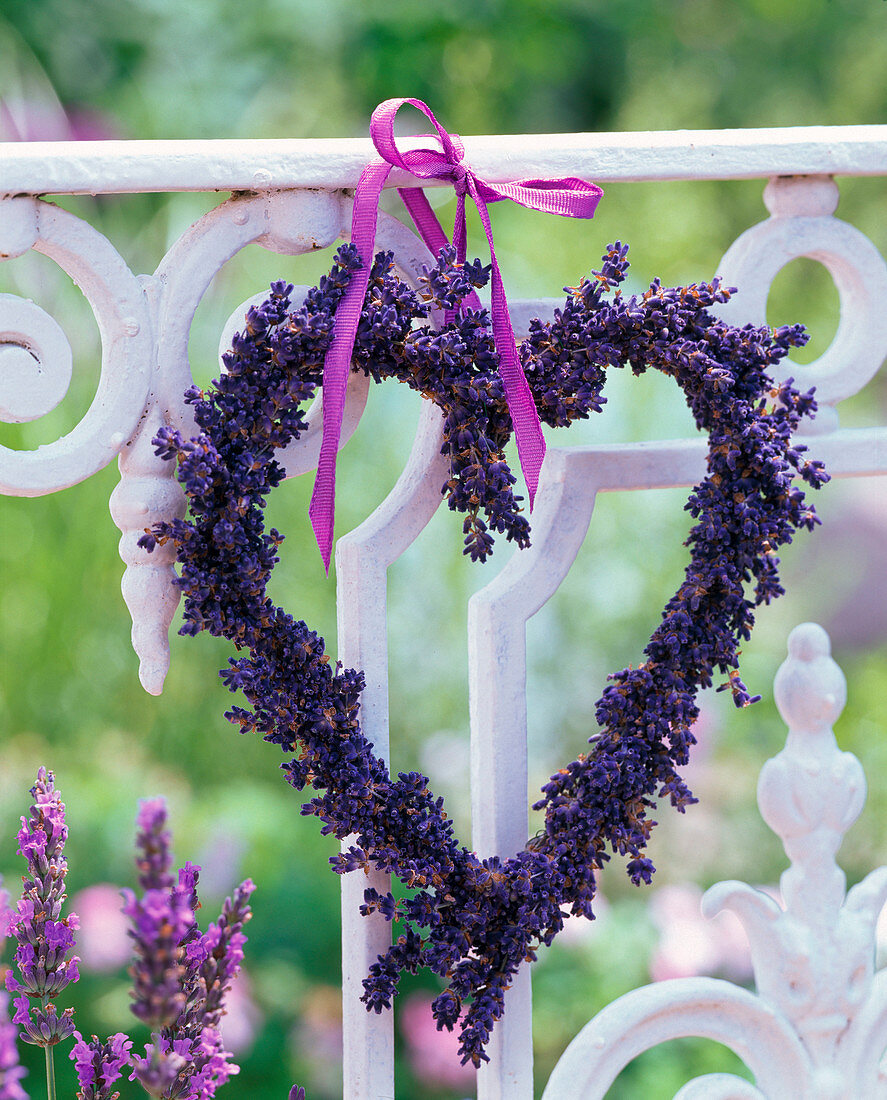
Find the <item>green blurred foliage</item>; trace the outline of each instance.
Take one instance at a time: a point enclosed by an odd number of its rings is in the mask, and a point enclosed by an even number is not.
[[[365,132],[365,120],[377,102],[394,95],[413,95],[430,102],[446,126],[472,133],[871,123],[881,122],[887,107],[887,86],[876,76],[887,68],[887,41],[882,4],[868,0],[642,0],[616,5],[584,0],[454,0],[421,6],[406,0],[324,0],[268,0],[247,9],[235,0],[75,0],[5,0],[2,14],[49,75],[62,103],[108,112],[126,137],[343,136]]]
[[[879,123],[887,110],[887,5],[873,0],[638,0],[621,6],[577,0],[448,0],[425,8],[405,1],[273,0],[250,7],[230,0],[5,0],[0,21],[0,98],[65,122],[81,116],[108,135],[132,138],[311,137],[362,135],[375,103],[395,94],[424,98],[445,125],[464,134]],[[230,701],[214,672],[228,660],[224,643],[172,637],[172,667],[162,697],[147,697],[138,684],[108,498],[118,478],[113,465],[82,484],[42,499],[5,499],[0,506],[0,837],[12,838],[38,763],[53,767],[69,809],[71,892],[97,880],[130,885],[130,840],[137,799],[163,793],[169,798],[179,860],[227,854],[229,886],[248,874],[258,883],[246,963],[264,1026],[230,1093],[280,1098],[298,1080],[315,1100],[341,1093],[336,1042],[339,960],[338,882],[324,867],[333,848],[278,776],[276,749],[235,735],[221,715]],[[838,739],[863,758],[874,790],[844,853],[851,881],[865,873],[887,848],[882,769],[884,622],[872,609],[883,529],[866,525],[866,501],[885,491],[878,483],[861,490],[833,483],[822,494],[823,529],[786,552],[789,596],[763,615],[745,655],[747,680],[766,700],[738,715],[719,696],[705,700],[714,730],[712,763],[696,785],[703,802],[680,821],[665,819],[652,848],[661,883],[738,877],[775,881],[784,857],[752,806],[756,771],[785,735],[767,690],[791,625],[810,617],[829,625],[852,689]],[[584,743],[606,673],[635,660],[682,572],[687,524],[680,492],[607,495],[597,503],[591,534],[563,589],[529,625],[531,789]],[[460,523],[444,508],[391,573],[389,589],[393,758],[397,767],[423,767],[448,800],[463,839],[468,837],[466,600],[494,577],[511,552],[501,546],[488,566],[472,567],[460,557]],[[612,239],[632,243],[632,291],[657,275],[670,284],[709,278],[734,237],[765,216],[760,181],[621,184],[610,186],[593,222],[579,225],[500,203],[493,211],[498,257],[513,296],[554,296],[589,269]],[[615,919],[588,945],[556,944],[536,965],[535,1002],[539,1083],[584,1021],[614,997],[645,981],[656,938],[645,903],[614,867],[603,883]],[[32,254],[0,267],[0,289],[32,297],[62,324],[75,351],[75,384],[58,410],[34,425],[2,426],[2,443],[31,449],[73,428],[94,395],[101,353],[94,318],[77,288],[49,260]],[[402,468],[419,409],[413,395],[388,387],[374,391],[360,429],[340,458],[338,531],[354,528],[382,499]],[[185,228],[220,200],[215,194],[58,199],[114,242],[135,272],[150,272]],[[330,254],[282,258],[251,245],[219,272],[195,318],[189,352],[198,383],[214,376],[219,329],[238,304],[277,277],[311,284],[329,264]],[[306,519],[310,477],[281,486],[269,506],[269,521],[289,535],[273,584],[273,596],[335,643],[334,583],[324,581]],[[682,436],[693,429],[679,393],[663,379],[615,377],[608,383],[606,412],[556,442],[594,442]],[[820,265],[797,260],[774,283],[767,320],[805,322],[814,336],[798,367],[826,347],[838,324],[836,291]],[[721,1048],[687,1042],[649,1053],[619,1079],[613,1097],[669,1097],[688,1076],[734,1066]],[[72,996],[83,1032],[126,1028],[126,975],[86,977]],[[841,213],[887,253],[882,179],[841,180]],[[884,423],[887,387],[883,374],[841,413],[846,424]],[[420,1081],[401,1058],[398,1095],[429,1100],[463,1095]],[[0,868],[12,884],[19,875],[11,838],[0,846]],[[204,911],[212,918],[222,897],[207,894]],[[432,990],[422,975],[403,991]],[[65,1066],[62,1093],[74,1091]]]

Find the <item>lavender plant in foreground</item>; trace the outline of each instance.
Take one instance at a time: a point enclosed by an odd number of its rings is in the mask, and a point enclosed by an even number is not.
[[[49,1100],[55,1099],[53,1047],[73,1034],[73,1010],[69,1008],[58,1014],[55,999],[68,984],[79,979],[78,958],[70,955],[78,922],[76,915],[62,916],[67,868],[64,850],[67,833],[64,805],[54,785],[53,774],[41,766],[31,793],[35,801],[18,834],[19,852],[27,861],[28,874],[23,877],[23,893],[10,923],[10,930],[18,942],[15,957],[18,979],[9,971],[6,976],[7,989],[18,994],[14,1001],[16,1011],[13,1020],[19,1027],[22,1040],[45,1049]]]
[[[708,473],[691,494],[690,564],[650,639],[642,665],[613,674],[597,704],[590,749],[551,778],[535,808],[544,811],[544,830],[511,859],[480,859],[457,841],[442,804],[419,773],[390,774],[359,728],[361,672],[330,665],[319,635],[272,603],[265,590],[283,536],[263,524],[265,498],[284,476],[274,454],[305,428],[301,407],[319,385],[339,299],[360,259],[351,245],[341,248],[331,273],[291,312],[288,285],[274,282],[267,302],[249,311],[220,377],[206,393],[192,387],[186,396],[201,432],[191,440],[166,427],[154,439],[158,455],[178,462],[177,475],[190,501],[190,519],[158,524],[140,542],[146,548],[171,538],[181,564],[185,635],[206,631],[230,639],[244,655],[231,659],[222,679],[250,705],[233,707],[227,717],[294,756],[282,765],[290,785],[320,792],[301,807],[323,821],[322,832],[357,841],[330,862],[340,874],[374,866],[397,875],[412,892],[399,901],[367,889],[363,909],[402,923],[403,932],[366,978],[364,1002],[378,1012],[391,1005],[400,974],[428,967],[448,983],[432,1007],[439,1027],[460,1026],[462,1060],[479,1064],[516,969],[556,936],[569,912],[591,917],[597,872],[613,854],[625,857],[632,882],[649,882],[654,869],[645,852],[655,797],[667,797],[679,812],[695,800],[677,770],[688,761],[698,691],[722,675],[738,707],[754,701],[738,674],[739,646],[753,628],[755,608],[781,594],[776,550],[818,521],[796,480],[818,489],[828,477],[791,438],[802,416],[816,411],[813,396],[773,382],[768,372],[806,338],[800,327],[736,329],[715,318],[709,308],[731,296],[719,282],[664,289],[657,279],[642,296],[623,297],[627,247],[616,242],[591,277],[572,289],[552,322],[534,321],[520,355],[542,421],[557,427],[600,410],[608,368],[659,369],[681,385],[698,428],[709,435]],[[482,561],[492,551],[494,531],[526,547],[530,535],[503,452],[511,432],[488,315],[461,306],[469,290],[488,277],[479,263],[457,266],[452,249],[444,249],[418,296],[397,277],[390,254],[379,253],[373,266],[356,341],[352,368],[405,382],[442,408],[450,476],[441,489],[451,508],[464,513],[465,554]],[[431,307],[454,313],[437,331],[421,323]]]
[[[225,1050],[219,1032],[225,997],[240,968],[246,938],[242,929],[251,916],[248,900],[255,886],[247,879],[224,904],[220,918],[201,935],[196,923],[198,868],[187,863],[174,879],[164,803],[159,799],[142,802],[137,821],[137,863],[141,896],[126,890],[124,910],[134,923],[130,933],[134,943],[132,1012],[152,1030],[152,1043],[146,1044],[144,1056],[133,1055],[131,1080],[137,1080],[149,1095],[170,1100],[208,1100],[238,1069]]]
[[[27,1072],[19,1063],[18,1051],[16,1042],[17,1028],[9,1018],[9,996],[4,986],[0,988],[0,1100],[29,1100],[19,1081]],[[9,907],[9,896],[7,891],[2,888],[2,878],[0,878],[0,950],[8,934],[12,913]],[[0,967],[0,978],[4,977],[6,967]]]
[[[69,956],[77,921],[74,915],[62,917],[67,869],[63,848],[67,837],[65,811],[51,773],[41,767],[32,794],[36,800],[18,835],[20,853],[27,859],[29,875],[23,877],[23,894],[14,914],[7,909],[7,893],[0,889],[0,943],[10,930],[19,943],[15,955],[20,977],[6,972],[6,988],[19,994],[12,1025],[5,1020],[6,992],[0,995],[0,1100],[28,1100],[19,1082],[24,1072],[18,1063],[15,1041],[16,1024],[24,1040],[46,1048],[48,1100],[55,1100],[56,1092],[52,1048],[73,1033],[76,1041],[71,1052],[79,1083],[78,1100],[118,1100],[113,1087],[126,1066],[150,1095],[168,1100],[209,1100],[238,1068],[229,1061],[218,1031],[228,991],[241,966],[245,939],[242,929],[251,916],[248,900],[255,887],[247,879],[224,904],[219,920],[201,935],[194,914],[199,905],[196,889],[200,869],[188,863],[173,878],[165,806],[161,799],[143,802],[138,819],[137,864],[140,898],[128,890],[125,910],[135,922],[131,935],[135,945],[133,1012],[154,1031],[144,1058],[131,1055],[132,1041],[120,1032],[101,1042],[95,1035],[87,1042],[74,1028],[72,1008],[59,1015],[52,1000],[71,982],[78,980],[77,959]]]

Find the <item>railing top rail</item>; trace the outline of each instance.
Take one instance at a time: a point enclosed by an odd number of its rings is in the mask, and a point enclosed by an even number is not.
[[[887,125],[860,125],[746,129],[481,136],[465,137],[466,159],[480,176],[494,182],[537,176],[571,175],[603,182],[658,180],[763,178],[781,175],[887,175]],[[376,155],[368,139],[199,140],[0,143],[0,195],[31,194],[97,194],[182,191],[243,191],[285,188],[353,188],[368,160]],[[388,186],[403,186],[413,178],[396,169],[389,177]],[[403,149],[423,145],[422,139],[402,138]]]

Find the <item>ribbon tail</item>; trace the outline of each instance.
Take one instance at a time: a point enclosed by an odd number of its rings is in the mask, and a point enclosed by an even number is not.
[[[527,488],[530,512],[533,509],[546,449],[545,441],[532,393],[520,363],[499,269],[494,258],[492,274],[492,325],[495,343],[499,354],[499,368],[512,421],[519,460]]]
[[[372,267],[379,199],[391,166],[384,162],[375,162],[364,169],[355,193],[352,221],[352,242],[360,254],[363,266],[353,273],[336,310],[333,339],[325,357],[322,384],[322,405],[323,427],[321,448],[309,511],[310,520],[327,575],[330,567],[335,519],[335,478],[336,458],[339,447],[347,384],[356,334]]]
[[[546,446],[533,396],[520,362],[509,314],[507,302],[493,244],[492,229],[486,204],[470,176],[469,189],[476,206],[488,240],[491,262],[491,315],[494,340],[499,357],[499,369],[513,426],[520,464],[527,487],[530,511],[533,508]]]
[[[336,313],[333,341],[327,353],[324,364],[322,390],[322,412],[323,422],[322,439],[316,475],[309,510],[310,520],[327,575],[330,568],[335,518],[335,472],[351,356],[361,308],[369,279],[369,270],[362,269],[353,275]]]
[[[426,196],[423,188],[418,187],[398,188],[398,192],[422,239],[436,259],[442,248],[449,244],[448,239]]]
[[[465,194],[460,189],[457,193],[457,206],[454,224],[453,242],[456,247],[456,258],[458,263],[464,263],[467,257],[467,224],[465,208]]]

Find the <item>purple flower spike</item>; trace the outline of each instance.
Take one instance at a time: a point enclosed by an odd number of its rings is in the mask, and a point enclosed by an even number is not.
[[[288,1100],[305,1100],[306,1093],[304,1087],[293,1085],[288,1096]]]
[[[136,960],[131,970],[134,982],[132,1011],[155,1032],[143,1055],[133,1055],[131,1080],[138,1081],[148,1094],[166,1100],[209,1100],[238,1069],[223,1046],[218,1026],[225,1009],[224,998],[240,968],[245,940],[242,929],[251,916],[248,900],[255,886],[248,880],[238,887],[232,900],[227,898],[219,920],[201,935],[194,914],[199,905],[197,890],[200,868],[188,862],[173,879],[164,801],[142,802],[137,823],[137,865],[144,893],[141,898],[126,890],[124,912],[132,919]]]
[[[187,998],[186,1006],[174,1026],[162,1032],[164,1040],[187,1057],[193,1069],[185,1078],[182,1092],[171,1094],[187,1100],[214,1096],[217,1089],[239,1070],[224,1049],[219,1031],[219,1024],[225,1012],[225,998],[240,969],[246,937],[241,930],[251,917],[249,898],[256,887],[249,879],[235,889],[233,899],[226,899],[219,920],[211,924],[205,933],[185,945],[188,972],[184,982]]]
[[[23,994],[13,1001],[16,1009],[13,1019],[21,1028],[21,1038],[30,1044],[44,1047],[53,1046],[74,1034],[73,1009],[67,1007],[59,1017],[56,1005],[50,1002],[45,1008],[30,1008],[27,997]]]
[[[163,1049],[157,1044],[145,1046],[145,1058],[133,1054],[132,1061],[133,1071],[130,1076],[131,1081],[137,1080],[151,1097],[182,1097],[182,1092],[177,1089],[180,1076],[188,1067],[188,1058],[173,1050]],[[189,1100],[193,1094],[188,1094]]]
[[[77,915],[61,916],[66,895],[64,885],[67,863],[63,853],[66,839],[65,808],[54,786],[53,774],[41,766],[32,794],[35,800],[28,820],[22,819],[22,827],[18,834],[19,852],[27,859],[29,875],[23,877],[23,895],[8,926],[18,942],[15,959],[19,973],[18,980],[9,971],[6,976],[6,989],[21,994],[16,1000],[14,1022],[20,1026],[22,1040],[40,1046],[52,1046],[73,1034],[72,1010],[66,1009],[60,1017],[54,1004],[50,1003],[68,984],[79,979],[78,957],[67,957],[75,942],[73,933],[78,927]],[[41,1001],[39,1005],[30,1005],[28,998]]]
[[[139,899],[132,891],[124,890],[123,912],[134,922],[129,934],[134,944],[135,959],[130,972],[134,980],[131,1011],[150,1028],[158,1030],[174,1023],[185,1006],[183,983],[186,971],[183,961],[182,944],[195,927],[193,907],[196,903],[197,870],[189,865],[181,873],[178,885],[170,872],[169,832],[165,829],[166,809],[163,799],[142,802],[137,820],[136,863],[144,895]]]
[[[5,989],[0,988],[0,1100],[29,1100],[19,1081],[27,1071],[20,1065],[16,1041],[17,1033],[17,1026],[9,1020],[9,996]],[[5,890],[0,889],[0,948],[9,931],[9,926],[13,915],[8,903],[10,898]]]
[[[161,798],[140,801],[137,819],[136,853],[136,863],[139,874],[138,881],[140,888],[144,891],[155,889],[171,889],[174,880],[170,872],[172,862],[170,848],[170,832],[165,828],[167,813],[165,801]]]
[[[77,1077],[80,1087],[76,1100],[118,1100],[120,1094],[111,1088],[122,1075],[123,1068],[129,1065],[132,1041],[122,1033],[117,1033],[102,1044],[94,1034],[90,1042],[86,1042],[79,1033],[75,1032],[76,1042],[70,1054],[71,1060],[75,1061]]]

